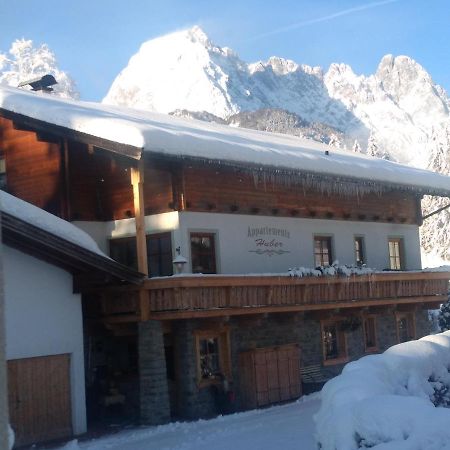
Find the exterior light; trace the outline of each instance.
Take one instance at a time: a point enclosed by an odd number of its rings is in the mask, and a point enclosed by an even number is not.
[[[185,264],[187,263],[187,259],[183,256],[182,257],[180,247],[176,248],[177,255],[172,261],[174,265],[176,270],[176,274],[182,274],[184,269]]]

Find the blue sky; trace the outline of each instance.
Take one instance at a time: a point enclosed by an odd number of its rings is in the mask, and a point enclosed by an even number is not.
[[[299,63],[328,67],[331,62],[344,62],[352,66],[356,73],[370,74],[374,72],[382,56],[387,53],[410,55],[431,73],[434,80],[450,92],[450,2],[446,0],[282,0],[274,1],[156,0],[89,0],[58,1],[54,0],[0,0],[0,52],[6,52],[15,38],[31,39],[37,44],[47,43],[56,54],[60,68],[69,72],[77,83],[82,99],[98,101],[104,96],[113,80],[145,40],[198,24],[217,45],[231,47],[248,63],[275,55],[291,59]]]

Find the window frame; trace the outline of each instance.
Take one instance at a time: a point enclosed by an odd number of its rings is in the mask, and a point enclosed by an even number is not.
[[[355,261],[356,265],[363,265],[367,263],[366,256],[365,236],[361,235],[354,235],[354,241],[353,239],[354,247],[354,253]],[[358,251],[356,247],[356,242],[360,242],[359,243],[360,248],[359,251],[362,257],[361,262],[360,264],[358,261]]]
[[[334,258],[333,236],[324,234],[313,234],[313,255],[314,267],[323,266],[323,267],[328,267],[332,265]],[[328,266],[323,265],[323,254],[322,250],[319,254],[316,253],[316,241],[325,242],[325,240],[328,244],[327,246],[329,263]],[[320,255],[321,263],[317,265],[316,256]],[[323,248],[321,245],[321,251]]]
[[[202,231],[204,230],[189,230],[188,235],[188,239],[190,255],[191,271],[192,273],[211,274],[218,274],[218,250],[217,246],[218,238],[217,240],[218,233],[214,231],[208,230]],[[192,244],[192,236],[196,237],[203,236],[212,238],[212,252],[213,260],[214,272],[198,272],[194,271],[194,256]]]
[[[220,374],[228,381],[232,381],[230,334],[229,327],[223,326],[216,329],[199,329],[194,331],[196,367],[197,383],[199,388],[210,386],[212,384],[219,384],[223,383],[223,379],[218,375],[208,378],[204,378],[202,374],[201,363],[201,357],[200,353],[201,347],[201,340],[208,339],[217,339],[218,345],[218,355]]]
[[[321,334],[322,356],[324,366],[340,364],[345,363],[349,361],[348,349],[347,340],[347,333],[340,329],[340,324],[345,320],[342,318],[335,318],[331,319],[321,320],[320,324]],[[325,332],[325,328],[329,326],[334,326],[336,327],[338,343],[338,353],[337,357],[333,358],[327,358],[326,343],[324,338]]]
[[[388,237],[388,261],[390,270],[396,270],[400,271],[405,270],[405,266],[404,243],[404,238],[400,236],[398,237],[392,236],[394,237]],[[391,255],[391,243],[398,243],[398,255]],[[399,268],[393,267],[392,260],[397,260],[398,258]]]
[[[377,316],[375,315],[363,315],[362,320],[362,325],[364,345],[365,351],[366,353],[377,352],[379,349],[378,341],[377,324]],[[366,337],[367,327],[366,321],[368,321],[369,320],[373,320],[373,340],[375,344],[374,346],[368,346]]]
[[[159,232],[146,234],[146,241],[147,261],[149,272],[149,278],[160,276],[171,276],[174,274],[172,260],[173,262],[173,235],[172,231],[161,231]],[[137,255],[136,240],[136,236],[132,235],[123,236],[110,238],[108,243],[109,247],[109,256],[118,262],[134,269],[138,271],[137,262]],[[151,266],[149,248],[149,243],[150,239],[154,238],[158,238],[165,235],[168,237],[170,244],[170,252],[163,253],[170,256],[171,268],[171,275],[152,275],[151,270]],[[117,259],[114,259],[112,255],[112,246],[118,243],[124,243],[127,242],[132,243],[136,256],[134,263],[134,265],[130,265],[123,262]]]
[[[417,334],[416,333],[416,329],[415,312],[396,312],[395,315],[396,326],[397,340],[398,343],[402,343],[411,341],[416,339]],[[408,338],[405,342],[400,340],[400,331],[399,324],[402,319],[407,319],[407,328]]]

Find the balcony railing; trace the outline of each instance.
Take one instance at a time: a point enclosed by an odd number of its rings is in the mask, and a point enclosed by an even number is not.
[[[153,317],[163,319],[242,314],[262,312],[303,311],[336,308],[343,308],[410,303],[436,304],[446,301],[450,276],[450,272],[419,272],[386,272],[360,276],[340,277],[313,277],[299,278],[283,276],[259,276],[247,275],[239,276],[217,275],[179,276],[147,280],[143,286],[143,292],[117,291],[106,297],[103,303],[103,313],[108,316],[120,314],[138,315],[144,308]]]

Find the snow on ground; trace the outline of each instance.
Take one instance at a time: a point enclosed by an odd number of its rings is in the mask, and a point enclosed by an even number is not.
[[[185,450],[272,450],[280,449],[287,450],[317,450],[314,438],[314,430],[313,415],[318,411],[320,404],[319,394],[313,394],[302,398],[296,402],[284,405],[225,416],[209,420],[202,420],[194,422],[174,423],[156,427],[150,427],[125,431],[111,436],[89,441],[81,442],[72,441],[56,450]]]
[[[321,393],[322,403],[320,411],[315,418],[317,427],[319,441],[323,450],[355,450],[361,448],[373,448],[379,450],[450,450],[450,430],[448,426],[450,422],[450,387],[450,331],[436,335],[427,336],[419,340],[395,345],[382,354],[367,356],[346,365],[342,374],[326,383]]]

